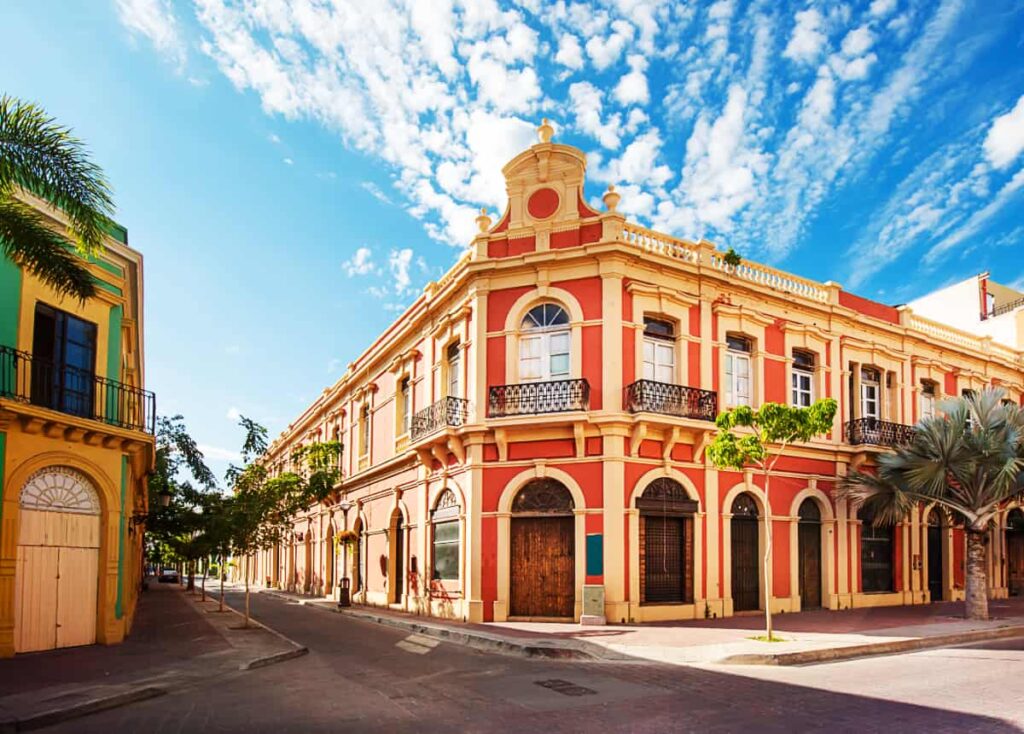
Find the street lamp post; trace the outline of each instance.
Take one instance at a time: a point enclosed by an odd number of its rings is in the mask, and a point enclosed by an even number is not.
[[[338,607],[349,606],[350,600],[348,597],[349,586],[348,573],[348,553],[347,548],[348,542],[342,544],[342,572],[339,579]],[[353,504],[346,498],[339,503],[339,508],[343,514],[343,532],[347,532],[348,526],[347,513]]]

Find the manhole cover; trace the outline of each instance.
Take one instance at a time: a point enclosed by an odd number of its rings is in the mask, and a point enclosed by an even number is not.
[[[596,695],[596,691],[573,683],[562,679],[552,679],[548,680],[534,681],[534,684],[548,689],[566,696],[573,696]]]

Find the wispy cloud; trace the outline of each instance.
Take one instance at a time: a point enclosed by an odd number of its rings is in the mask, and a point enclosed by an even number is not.
[[[374,261],[372,250],[368,247],[363,246],[358,248],[349,259],[343,262],[342,266],[344,270],[349,277],[361,276],[379,272],[379,268]]]
[[[148,39],[158,53],[174,66],[179,73],[184,72],[187,56],[187,45],[181,33],[178,21],[174,13],[173,7],[168,0],[114,0],[120,22],[135,36],[140,36]]]

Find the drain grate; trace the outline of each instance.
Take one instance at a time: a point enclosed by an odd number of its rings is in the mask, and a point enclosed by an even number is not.
[[[596,691],[592,689],[584,687],[562,679],[550,679],[548,680],[534,681],[534,684],[548,689],[566,696],[573,696],[596,695]]]

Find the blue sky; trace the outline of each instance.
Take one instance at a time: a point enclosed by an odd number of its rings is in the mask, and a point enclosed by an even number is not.
[[[1024,2],[1020,0],[872,0],[844,3],[723,0],[686,4],[641,0],[582,3],[445,1],[334,3],[323,0],[131,0],[50,2],[11,0],[0,5],[0,91],[36,101],[85,138],[115,187],[119,218],[145,256],[147,380],[163,413],[182,413],[218,471],[238,446],[237,414],[248,414],[279,433],[413,298],[455,260],[473,233],[476,207],[487,206],[496,217],[504,206],[501,164],[532,142],[538,118],[551,117],[559,139],[588,153],[589,197],[596,201],[607,183],[618,184],[626,213],[641,223],[690,238],[706,237],[741,254],[890,303],[902,303],[946,283],[990,269],[997,282],[1024,284]]]

